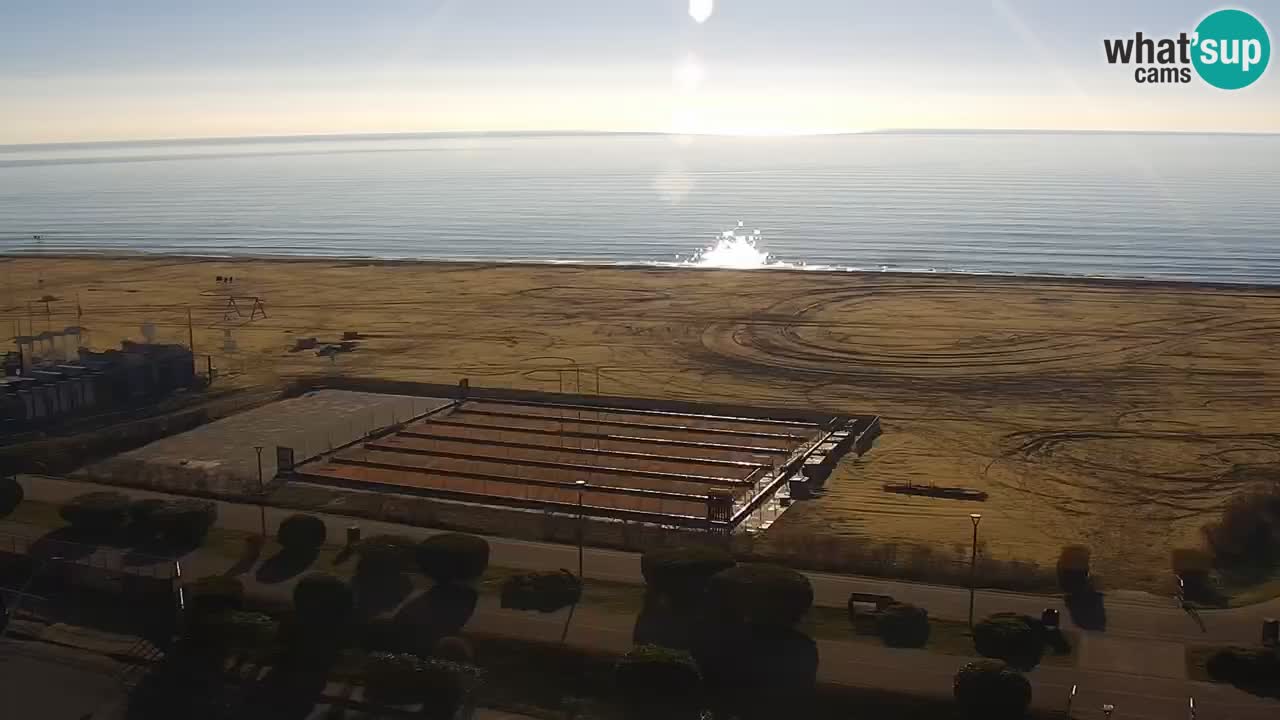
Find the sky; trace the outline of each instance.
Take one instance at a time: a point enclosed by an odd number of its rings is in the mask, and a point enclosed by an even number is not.
[[[934,128],[1280,132],[1280,68],[1271,68],[1256,84],[1239,91],[1220,91],[1203,83],[1155,85],[1135,84],[1132,68],[1107,65],[1102,39],[1187,32],[1220,4],[1191,0],[1119,0],[1081,3],[1046,0],[375,0],[361,2],[318,0],[6,0],[0,4],[0,144],[165,138],[477,130],[579,130],[779,134]],[[1280,1],[1233,5],[1251,11],[1271,28],[1280,27]]]

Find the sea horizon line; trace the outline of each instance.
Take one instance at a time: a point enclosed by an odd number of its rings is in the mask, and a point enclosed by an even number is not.
[[[63,148],[106,147],[121,146],[206,145],[272,142],[314,142],[318,141],[422,139],[479,137],[623,137],[631,136],[670,137],[706,137],[780,139],[818,138],[861,135],[1109,135],[1273,137],[1280,135],[1280,131],[1107,129],[1030,128],[880,128],[863,130],[812,131],[769,133],[731,132],[676,132],[668,131],[563,129],[553,130],[449,130],[427,131],[307,133],[272,135],[208,136],[125,139],[43,141],[17,143],[0,143],[0,152]]]

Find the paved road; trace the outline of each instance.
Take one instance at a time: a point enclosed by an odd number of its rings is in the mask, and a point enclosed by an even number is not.
[[[1170,598],[1145,597],[1117,599],[1113,596],[1106,599],[1106,635],[1112,637],[1135,637],[1193,643],[1257,642],[1262,617],[1280,617],[1280,599],[1244,608],[1200,611],[1203,628]],[[968,617],[969,591],[961,588],[806,571],[814,587],[816,605],[842,608],[851,592],[883,593],[925,607],[935,617],[960,620]],[[573,546],[496,537],[489,537],[494,565],[522,569],[577,568],[577,550]],[[92,490],[116,490],[140,497],[173,497],[168,494],[25,474],[19,478],[31,499],[57,503]],[[638,553],[595,548],[586,548],[584,565],[587,578],[635,583],[643,582]],[[975,614],[978,618],[995,611],[1015,611],[1037,616],[1044,607],[1062,607],[1061,598],[990,590],[979,590],[975,595]],[[330,542],[340,541],[349,525],[358,524],[365,535],[392,533],[421,538],[440,531],[332,514],[313,513],[327,522]],[[219,526],[249,532],[257,532],[261,526],[260,507],[251,504],[219,502]],[[271,533],[281,520],[297,511],[277,508],[265,508],[267,530]],[[1065,609],[1062,616],[1066,627],[1075,627]]]
[[[1280,602],[1229,610],[1203,612],[1204,630],[1169,600],[1128,600],[1107,602],[1107,630],[1103,633],[1080,630],[1081,644],[1077,668],[1043,667],[1030,673],[1038,706],[1062,708],[1072,685],[1080,686],[1075,708],[1100,708],[1105,701],[1125,710],[1118,718],[1185,719],[1187,698],[1194,695],[1200,708],[1198,719],[1249,720],[1280,717],[1280,703],[1259,699],[1227,686],[1186,681],[1182,662],[1184,643],[1253,642],[1258,637],[1260,617],[1280,613]],[[829,682],[939,695],[947,695],[954,672],[966,659],[910,650],[896,650],[868,644],[820,640],[820,679]],[[925,607],[937,618],[966,619],[970,594],[965,589],[809,572],[819,606],[843,607],[850,591],[884,593]],[[568,639],[571,644],[618,652],[630,649],[634,618],[584,606],[576,611]],[[571,546],[490,537],[493,565],[524,569],[577,568],[577,549]],[[559,641],[564,617],[502,611],[492,598],[484,599],[469,627],[520,637]],[[640,583],[639,554],[587,547],[584,565],[587,578]],[[142,498],[165,494],[35,476],[20,477],[29,498],[55,503],[91,490],[114,489]],[[976,593],[976,615],[1000,611],[1014,611],[1038,614],[1043,607],[1061,605],[1058,598],[985,590]],[[422,538],[436,530],[316,513],[328,524],[330,540],[342,538],[348,524],[359,524],[365,534],[393,533]],[[219,526],[253,533],[260,528],[260,509],[254,505],[219,502]],[[268,531],[294,510],[266,509]],[[258,589],[270,593],[290,593],[291,581]]]

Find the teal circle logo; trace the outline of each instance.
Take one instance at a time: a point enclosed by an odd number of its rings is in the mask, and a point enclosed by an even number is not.
[[[1255,82],[1265,72],[1270,56],[1270,41],[1265,26],[1251,14],[1240,10],[1228,9],[1214,12],[1203,19],[1197,27],[1193,63],[1200,77],[1214,87],[1227,90],[1244,88]]]

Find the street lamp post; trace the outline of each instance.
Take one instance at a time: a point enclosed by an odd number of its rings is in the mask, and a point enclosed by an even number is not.
[[[583,494],[588,482],[584,480],[577,480],[575,483],[578,493],[577,497],[578,505],[578,531],[577,535],[578,545],[578,576],[581,583],[583,579],[584,551],[584,517]]]
[[[972,544],[971,559],[969,611],[969,625],[971,632],[974,625],[974,608],[976,576],[976,556],[978,536],[978,527],[982,516],[978,513],[971,513],[970,517],[973,527],[973,539]]]
[[[1113,704],[1108,704],[1110,703],[1102,705],[1102,710],[1104,714],[1104,718],[1108,720],[1110,719],[1115,708]]]
[[[254,445],[257,457],[258,498],[259,498],[261,535],[264,541],[266,537],[265,510],[264,497],[264,489],[262,465],[262,452],[265,447],[258,445]]]

